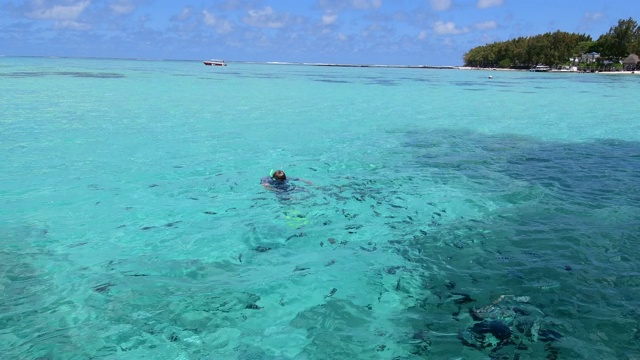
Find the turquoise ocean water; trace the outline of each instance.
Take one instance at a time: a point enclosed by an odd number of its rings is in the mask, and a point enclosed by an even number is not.
[[[223,68],[208,68],[197,62],[27,58],[0,57],[0,354],[9,359],[638,359],[640,344],[640,123],[638,102],[640,76],[376,68],[348,68],[233,63]],[[261,188],[259,179],[278,167],[313,184],[295,181],[299,191],[276,193]]]

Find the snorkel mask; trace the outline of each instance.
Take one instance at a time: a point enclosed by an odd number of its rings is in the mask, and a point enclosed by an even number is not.
[[[270,172],[270,176],[273,180],[281,182],[286,181],[286,174],[281,170],[271,170]]]

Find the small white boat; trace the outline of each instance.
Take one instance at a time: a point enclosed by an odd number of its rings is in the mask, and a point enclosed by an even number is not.
[[[204,65],[209,66],[227,66],[227,65],[224,60],[214,59],[211,60],[203,61]]]
[[[566,66],[566,65],[556,69],[552,69],[551,72],[577,72],[578,70],[576,66]]]
[[[528,71],[533,72],[548,72],[550,71],[550,67],[545,65],[538,65]]]

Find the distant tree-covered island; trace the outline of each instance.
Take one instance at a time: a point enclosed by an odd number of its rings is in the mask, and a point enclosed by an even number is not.
[[[594,42],[590,35],[564,32],[560,31],[527,37],[522,37],[502,42],[497,42],[473,48],[463,55],[465,66],[472,67],[526,69],[541,64],[550,66],[579,65],[585,70],[593,68],[623,69],[622,61],[631,54],[640,54],[640,25],[632,18],[624,20],[619,20],[617,25],[611,27],[607,33],[602,35]],[[598,57],[592,56],[598,53]]]

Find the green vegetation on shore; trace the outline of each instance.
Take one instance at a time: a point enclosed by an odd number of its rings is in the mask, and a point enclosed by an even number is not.
[[[611,27],[608,33],[602,35],[594,42],[590,35],[570,33],[559,31],[528,37],[522,37],[502,42],[497,42],[473,48],[463,55],[465,66],[477,67],[522,68],[528,68],[540,64],[553,66],[570,64],[570,58],[578,58],[583,54],[594,52],[600,53],[599,61],[606,61],[617,62],[632,53],[640,54],[640,27],[634,19],[630,18],[626,20],[619,20],[617,25]]]

